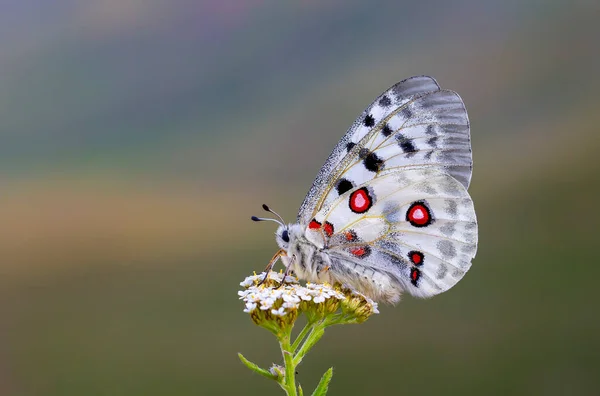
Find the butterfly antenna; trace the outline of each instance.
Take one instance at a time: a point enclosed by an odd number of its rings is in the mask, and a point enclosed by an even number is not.
[[[278,220],[277,219],[267,218],[261,218],[254,216],[252,216],[251,219],[256,222],[263,221],[272,221],[277,223],[278,224],[283,226],[284,224]]]
[[[265,204],[262,205],[262,206],[264,210],[271,213],[275,215],[280,219],[282,224],[286,223],[285,222],[283,218],[276,212],[271,209]]]

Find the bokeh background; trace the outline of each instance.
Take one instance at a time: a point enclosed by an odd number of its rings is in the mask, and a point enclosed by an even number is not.
[[[599,201],[600,3],[593,1],[330,1],[238,1],[54,0],[5,0],[0,7],[0,395],[153,395],[282,394],[276,385],[250,372],[237,360],[237,351],[264,366],[281,360],[274,337],[250,322],[236,294],[243,277],[262,269],[276,248],[270,224],[253,224],[249,219],[265,201],[291,221],[323,160],[357,115],[383,90],[409,75],[428,74],[463,96],[471,119],[475,167],[471,190],[480,222],[480,248],[471,270],[456,288],[429,301],[407,298],[362,325],[332,328],[300,367],[299,381],[309,392],[329,365],[336,367],[329,394],[384,395],[390,394],[595,395],[600,387],[600,319],[597,292],[600,264],[598,250]]]

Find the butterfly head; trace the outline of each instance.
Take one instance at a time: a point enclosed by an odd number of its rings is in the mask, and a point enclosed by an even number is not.
[[[288,250],[288,248],[290,241],[290,236],[289,225],[281,224],[278,228],[275,234],[276,236],[276,241],[280,248],[286,251]]]
[[[253,221],[271,221],[276,222],[279,226],[275,234],[277,243],[282,250],[287,251],[290,244],[290,240],[294,237],[296,230],[293,224],[286,224],[281,216],[277,213],[268,207],[267,205],[263,204],[263,209],[268,212],[273,214],[278,218],[260,218],[255,216],[251,216]]]
[[[284,224],[279,226],[275,234],[276,236],[276,241],[280,248],[287,252],[290,246],[294,244],[294,241],[297,241],[299,236],[303,235],[303,227],[299,224]]]

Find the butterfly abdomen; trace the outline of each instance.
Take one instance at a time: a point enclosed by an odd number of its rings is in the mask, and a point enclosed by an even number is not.
[[[337,282],[351,286],[374,300],[393,304],[399,301],[401,293],[403,289],[401,284],[392,275],[385,271],[361,263],[345,260],[338,259],[333,256],[329,275],[333,283]]]
[[[339,283],[349,285],[375,300],[391,303],[397,302],[403,288],[394,275],[370,265],[360,258],[366,258],[370,254],[366,250],[371,248],[365,245],[362,249],[366,249],[363,255],[356,252],[356,260],[350,260],[333,255],[323,239],[323,244],[308,239],[304,232],[304,228],[296,225],[290,227],[290,241],[286,253],[282,260],[287,267],[294,272],[299,279],[317,283],[328,282],[332,284]]]

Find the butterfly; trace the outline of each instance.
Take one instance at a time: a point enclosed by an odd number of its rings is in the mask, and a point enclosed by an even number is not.
[[[264,209],[276,215],[278,219],[252,217],[254,221],[271,220],[280,224],[276,232],[276,241],[280,248],[267,267],[267,273],[280,258],[289,273],[310,282],[339,282],[350,286],[376,301],[395,303],[405,291],[416,297],[431,297],[452,288],[469,269],[477,251],[478,228],[473,202],[467,191],[472,173],[472,156],[469,121],[464,103],[457,93],[440,88],[435,79],[427,76],[415,76],[397,83],[382,94],[360,115],[335,147],[316,177],[298,212],[296,224],[286,224],[280,216],[265,205]]]

